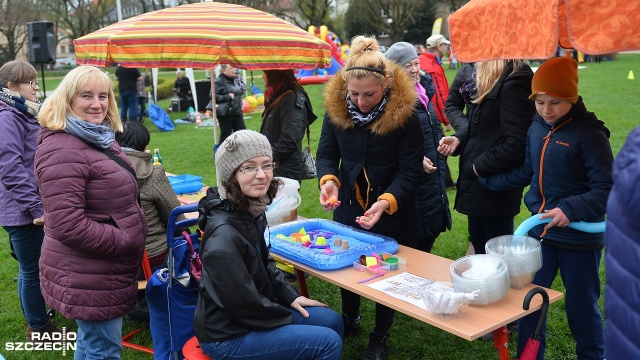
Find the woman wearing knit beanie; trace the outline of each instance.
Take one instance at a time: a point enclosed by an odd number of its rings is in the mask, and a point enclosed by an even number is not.
[[[199,203],[199,228],[204,231],[200,251],[203,268],[200,291],[194,318],[195,332],[204,353],[214,359],[224,357],[274,359],[341,359],[343,324],[341,316],[322,303],[301,296],[298,291],[284,280],[282,271],[277,269],[264,240],[266,225],[265,209],[276,195],[279,181],[273,179],[274,166],[271,147],[267,138],[262,134],[249,130],[239,130],[230,135],[220,146],[215,155],[216,169],[222,181],[218,188],[209,188],[206,195]]]
[[[422,174],[416,197],[417,213],[417,249],[430,252],[436,239],[441,232],[451,229],[452,222],[445,182],[446,172],[446,158],[437,151],[439,141],[443,136],[439,122],[434,109],[432,100],[436,93],[435,87],[431,77],[428,73],[421,71],[418,56],[413,45],[406,42],[397,42],[387,49],[385,54],[386,58],[401,66],[407,73],[414,84],[414,88],[419,98],[415,103],[414,108],[421,122],[424,136],[424,155],[423,162],[424,174]]]
[[[607,200],[612,186],[612,174],[613,156],[609,141],[609,131],[595,115],[587,110],[578,92],[578,63],[569,57],[551,58],[540,66],[533,78],[530,98],[535,100],[536,113],[528,133],[526,160],[523,166],[510,172],[485,178],[479,178],[479,182],[487,189],[497,191],[531,185],[525,197],[525,204],[532,214],[540,214],[541,219],[552,219],[548,224],[535,227],[528,233],[541,241],[543,265],[533,278],[533,284],[550,288],[559,270],[566,290],[565,308],[571,331],[576,343],[577,359],[605,359],[602,318],[599,309],[600,286],[599,269],[605,237],[603,233],[594,234],[581,232],[567,227],[573,221],[600,222],[605,220]],[[529,335],[533,333],[540,315],[538,311],[519,320],[517,356],[522,353]],[[541,346],[537,359],[543,360],[546,345],[546,329],[541,336]]]

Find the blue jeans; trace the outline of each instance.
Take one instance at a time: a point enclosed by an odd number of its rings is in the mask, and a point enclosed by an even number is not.
[[[533,284],[550,288],[559,269],[565,289],[565,309],[570,330],[576,342],[576,352],[578,360],[599,360],[605,358],[604,344],[603,323],[598,304],[600,293],[599,267],[602,254],[602,250],[581,251],[560,249],[546,244],[542,242],[543,267],[534,275]],[[537,311],[519,320],[517,351],[518,356],[521,354],[529,337],[533,334],[541,311]],[[546,318],[542,328],[540,346],[537,359],[543,360],[546,344]]]
[[[120,98],[121,112],[121,119],[123,122],[128,120],[131,121],[138,121],[138,98],[137,91],[133,91],[127,90],[119,93]],[[127,112],[129,117],[127,119]]]
[[[471,216],[468,216],[468,229],[470,240],[474,248],[475,254],[485,254],[485,246],[488,241],[495,237],[514,234],[514,217],[498,218],[483,218]]]
[[[260,360],[305,359],[340,360],[342,348],[343,321],[341,316],[333,310],[323,307],[304,307],[309,313],[309,318],[304,318],[296,309],[288,308],[293,316],[293,324],[263,331],[251,331],[246,335],[222,342],[200,343],[202,351],[214,360],[239,358]]]
[[[22,311],[29,325],[33,329],[38,329],[43,327],[48,323],[49,318],[46,312],[46,306],[40,288],[39,261],[44,235],[43,226],[30,224],[21,226],[3,226],[3,229],[9,234],[9,238],[13,246],[19,264],[18,283],[18,294]]]
[[[76,320],[78,327],[76,345],[76,350],[74,356],[74,360],[95,360],[120,359],[122,350],[122,329],[123,317],[121,316],[114,319],[102,321],[94,321]]]

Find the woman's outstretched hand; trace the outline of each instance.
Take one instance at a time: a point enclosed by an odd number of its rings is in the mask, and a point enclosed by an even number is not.
[[[363,215],[356,218],[356,222],[363,228],[368,230],[372,228],[379,220],[383,212],[390,208],[390,204],[385,200],[381,200],[374,203]]]
[[[447,136],[443,138],[439,141],[439,145],[437,149],[438,152],[443,155],[446,156],[452,155],[456,150],[460,143],[460,141],[457,137],[453,136]]]
[[[319,200],[320,204],[325,211],[332,211],[339,207],[341,203],[338,199],[338,187],[335,182],[331,181],[327,181],[321,186]]]

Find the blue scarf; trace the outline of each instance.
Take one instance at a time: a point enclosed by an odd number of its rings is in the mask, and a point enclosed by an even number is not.
[[[67,123],[64,131],[81,139],[89,144],[97,147],[100,149],[108,149],[110,145],[115,139],[115,134],[109,127],[103,124],[97,125],[80,119],[71,115],[67,115]]]
[[[348,111],[352,120],[356,124],[354,125],[363,126],[380,117],[384,110],[387,102],[388,96],[388,92],[389,91],[385,90],[383,97],[380,103],[375,107],[367,114],[363,114],[354,102],[350,99],[349,95],[346,96],[346,100],[348,104]]]

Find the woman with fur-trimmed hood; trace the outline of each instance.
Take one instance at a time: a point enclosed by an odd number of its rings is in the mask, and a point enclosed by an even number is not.
[[[345,67],[332,78],[325,88],[325,103],[326,111],[317,153],[317,166],[320,190],[320,204],[327,211],[334,210],[333,219],[343,224],[391,237],[404,245],[415,247],[416,235],[416,192],[423,170],[422,164],[424,141],[420,120],[413,109],[417,96],[412,83],[404,70],[384,57],[375,38],[359,36],[352,41],[351,56]],[[364,359],[387,359],[386,341],[393,321],[394,310],[377,303],[375,324]],[[360,296],[341,288],[343,317],[345,321],[345,336],[359,329],[359,310]]]

